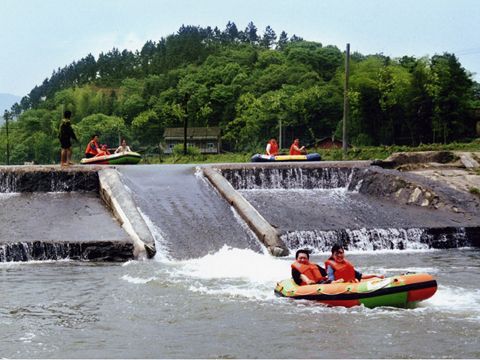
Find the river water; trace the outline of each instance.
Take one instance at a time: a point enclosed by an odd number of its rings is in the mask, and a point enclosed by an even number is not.
[[[252,250],[224,247],[217,252],[200,258],[180,261],[168,259],[159,252],[154,261],[132,261],[122,264],[83,263],[70,261],[15,263],[0,263],[0,357],[15,358],[72,358],[76,357],[169,358],[346,358],[479,358],[480,308],[480,251],[473,249],[348,252],[349,258],[362,272],[379,272],[389,275],[410,271],[432,273],[440,283],[437,293],[414,309],[376,308],[329,308],[307,301],[298,301],[275,297],[273,293],[275,282],[289,276],[291,258],[278,259]],[[328,254],[317,254],[311,258],[322,263]]]

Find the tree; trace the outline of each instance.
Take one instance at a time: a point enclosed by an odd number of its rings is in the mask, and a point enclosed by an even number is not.
[[[284,49],[288,42],[288,36],[286,32],[284,31],[282,31],[280,35],[278,40],[276,49],[279,50],[284,50]]]
[[[431,58],[431,67],[433,75],[433,85],[432,90],[434,105],[434,134],[437,134],[434,141],[438,139],[438,135],[441,135],[441,140],[445,143],[456,138],[461,138],[469,136],[474,133],[474,121],[468,110],[468,98],[465,94],[472,96],[472,91],[473,83],[469,76],[453,54],[445,53],[442,55],[436,55]]]
[[[378,84],[380,93],[380,106],[384,115],[384,121],[381,127],[381,137],[386,144],[397,144],[400,139],[400,143],[404,143],[408,140],[402,137],[404,130],[408,126],[406,121],[407,115],[406,106],[411,100],[411,76],[405,68],[393,65],[385,66],[380,72]]]
[[[159,144],[161,139],[163,135],[164,127],[158,115],[154,110],[148,110],[143,112],[136,116],[132,122],[132,134],[136,141],[137,141],[143,145],[154,145]]]
[[[124,137],[128,137],[129,133],[124,121],[122,118],[114,116],[109,116],[102,114],[93,114],[86,117],[79,123],[73,126],[81,144],[86,144],[91,140],[91,136],[95,133],[100,135],[100,141],[109,145],[110,146],[117,146],[120,138]]]
[[[303,38],[298,36],[294,34],[290,39],[290,42],[299,42],[303,41]]]
[[[239,38],[239,32],[234,22],[231,22],[229,21],[226,26],[226,28],[223,34],[225,39],[230,42],[234,42],[238,40]]]
[[[245,41],[251,44],[257,44],[259,40],[259,37],[257,33],[257,28],[252,21],[248,23],[248,24],[244,31],[244,33]]]
[[[265,29],[262,39],[260,41],[260,45],[265,48],[269,49],[270,48],[275,44],[276,38],[276,34],[273,29],[269,26],[268,25]]]

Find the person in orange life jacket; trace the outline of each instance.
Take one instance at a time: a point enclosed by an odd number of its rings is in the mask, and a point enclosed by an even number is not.
[[[297,137],[292,144],[290,148],[290,150],[289,154],[292,155],[302,155],[306,154],[305,146],[300,147],[299,139]]]
[[[310,250],[301,249],[296,252],[296,261],[291,265],[292,273],[292,277],[297,285],[308,285],[320,283],[327,283],[329,282],[326,276],[326,273],[324,269],[318,265],[310,262],[309,259]]]
[[[352,264],[345,259],[343,246],[337,244],[332,247],[332,256],[325,262],[325,266],[327,273],[328,279],[334,283],[341,282],[358,282],[363,279],[368,279],[376,277],[380,278],[384,278],[384,275],[363,274],[356,270]]]
[[[279,154],[278,153],[279,148],[277,142],[275,138],[271,138],[267,144],[266,149],[266,154],[271,156],[275,156]]]
[[[88,158],[92,158],[96,156],[101,152],[100,148],[98,144],[99,138],[98,134],[93,134],[95,135],[92,135],[91,139],[87,146],[85,150],[85,157]]]

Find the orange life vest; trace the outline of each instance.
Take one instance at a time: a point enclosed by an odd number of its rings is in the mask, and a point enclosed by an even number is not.
[[[326,277],[322,276],[318,266],[316,264],[310,263],[306,264],[302,264],[297,261],[295,261],[291,266],[292,268],[297,270],[302,274],[306,276],[310,279],[316,283],[326,279]],[[307,285],[303,280],[302,281],[301,285]]]
[[[299,148],[298,147],[296,144],[292,144],[290,148],[290,150],[289,154],[292,155],[302,155],[302,152],[300,150],[296,150],[295,147]]]
[[[91,154],[95,156],[96,155],[97,155],[99,147],[96,141],[95,140],[91,140],[88,144],[85,150],[85,154]]]
[[[268,155],[278,155],[278,144],[275,142],[270,141],[269,143],[270,145],[270,152],[269,150],[270,154]]]
[[[325,263],[325,267],[328,273],[328,265],[334,270],[334,280],[342,279],[346,282],[351,282],[355,281],[355,271],[354,267],[351,263],[346,260],[345,259],[342,263],[336,262],[332,259],[328,259]]]

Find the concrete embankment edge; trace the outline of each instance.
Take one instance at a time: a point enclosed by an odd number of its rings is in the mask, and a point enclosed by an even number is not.
[[[131,195],[127,190],[121,180],[118,172],[114,169],[110,168],[98,171],[100,187],[99,188],[100,195],[103,200],[111,209],[114,215],[121,224],[124,229],[130,236],[134,243],[134,254],[135,258],[140,258],[146,256],[151,259],[155,254],[155,241],[148,227],[138,209]]]
[[[236,191],[228,181],[219,173],[215,169],[208,167],[203,167],[202,170],[204,174],[207,178],[220,193],[236,210],[242,218],[259,238],[261,242],[265,245],[271,254],[275,256],[286,256],[290,253],[288,249],[280,238],[276,229],[272,227],[244,197]]]

